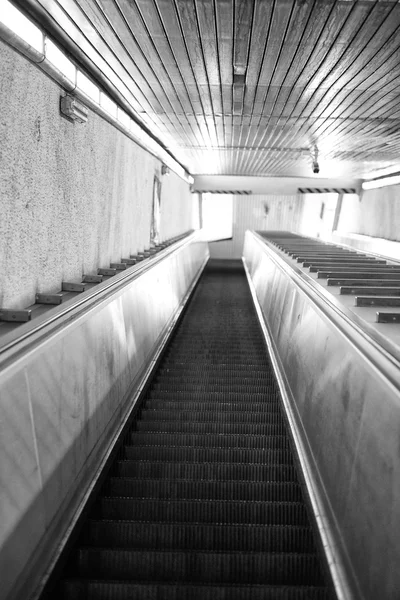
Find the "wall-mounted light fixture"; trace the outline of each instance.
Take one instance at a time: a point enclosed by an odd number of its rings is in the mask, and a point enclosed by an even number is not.
[[[60,109],[62,114],[73,122],[84,123],[88,120],[88,110],[86,106],[71,95],[67,95],[62,97],[61,98],[60,105]]]
[[[161,174],[164,175],[169,175],[170,173],[170,169],[167,165],[163,164],[161,168]]]

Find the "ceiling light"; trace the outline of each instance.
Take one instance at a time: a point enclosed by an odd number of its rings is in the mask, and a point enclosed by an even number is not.
[[[76,67],[67,57],[50,39],[46,37],[45,42],[45,55],[48,60],[68,79],[75,84],[76,76]]]
[[[7,0],[0,0],[0,22],[22,39],[38,52],[43,53],[43,45],[44,37],[42,31]]]
[[[60,107],[62,114],[72,121],[80,123],[86,123],[88,116],[88,110],[86,106],[77,100],[73,95],[67,95],[61,98]]]
[[[118,121],[124,125],[127,129],[130,129],[130,118],[128,114],[120,108],[118,106]]]
[[[81,71],[77,70],[77,87],[85,93],[90,99],[99,104],[100,100],[100,91],[98,87],[85,75]]]
[[[100,106],[107,112],[112,116],[117,119],[117,106],[107,95],[102,92],[101,91],[100,98]]]
[[[365,182],[362,183],[362,189],[367,190],[379,188],[392,185],[399,184],[400,182],[400,174],[395,176],[382,178]]]

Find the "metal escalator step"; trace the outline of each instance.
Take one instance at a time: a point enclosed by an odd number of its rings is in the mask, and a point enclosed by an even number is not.
[[[158,390],[162,389],[166,391],[193,391],[197,392],[202,391],[209,391],[211,387],[213,392],[228,392],[231,390],[236,393],[244,392],[245,393],[267,393],[271,389],[267,384],[263,384],[256,382],[245,384],[240,384],[229,382],[224,382],[214,383],[211,385],[206,382],[191,382],[186,378],[184,379],[162,383],[153,383],[151,387],[154,390]]]
[[[217,448],[245,448],[262,449],[271,448],[284,449],[289,447],[289,443],[287,435],[272,435],[268,436],[262,435],[244,434],[212,434],[208,433],[204,434],[165,432],[154,432],[136,431],[131,434],[130,441],[131,445],[175,445]]]
[[[307,514],[303,503],[295,502],[265,502],[222,500],[161,500],[148,498],[144,499],[121,497],[104,497],[100,499],[99,510],[102,519],[147,521],[151,522],[160,521],[202,523],[210,523],[276,525],[287,525],[308,526]]]
[[[145,407],[141,412],[140,419],[144,421],[171,421],[194,422],[235,423],[246,424],[251,423],[274,424],[281,424],[283,420],[282,415],[278,412],[272,412],[254,413],[250,411],[213,411],[195,410],[191,411],[179,410],[174,410],[152,409]]]
[[[314,554],[264,553],[212,553],[196,552],[128,550],[122,549],[81,548],[76,555],[78,570],[81,576],[90,577],[132,580],[167,581],[222,583],[256,583],[286,585],[310,584],[319,585],[323,583],[317,558]]]
[[[268,367],[268,361],[264,358],[257,358],[249,356],[243,356],[239,357],[235,356],[218,354],[212,355],[202,356],[198,354],[191,354],[183,351],[179,356],[175,353],[169,355],[168,363],[172,365],[180,364],[180,365],[196,363],[202,363],[204,366],[209,364],[214,366],[220,364],[226,366],[230,366],[238,364],[243,365],[248,365],[253,367],[266,368]]]
[[[189,446],[134,446],[125,446],[124,450],[126,459],[131,460],[136,460],[193,462],[202,463],[213,462],[239,464],[259,463],[260,464],[293,464],[293,458],[292,453],[289,449],[285,450],[241,448],[237,449],[228,448],[224,449],[218,448],[197,448]]]
[[[263,361],[263,365],[260,370],[259,364],[252,365],[247,362],[243,364],[237,361],[233,364],[229,362],[224,364],[212,365],[205,365],[197,362],[189,363],[190,362],[181,363],[176,361],[172,362],[168,360],[164,359],[160,367],[161,372],[171,371],[180,372],[184,374],[187,372],[204,373],[213,373],[217,372],[221,374],[236,372],[245,374],[254,371],[263,373],[269,381],[270,380],[275,381],[271,365],[266,357]]]
[[[250,376],[247,374],[241,377],[236,374],[232,374],[228,376],[224,374],[207,375],[188,372],[184,375],[180,374],[173,375],[163,374],[156,377],[153,384],[163,385],[167,387],[181,382],[183,378],[191,385],[207,385],[212,388],[215,385],[229,385],[231,388],[233,385],[244,386],[261,386],[266,389],[275,388],[275,382],[272,380],[265,377]]]
[[[245,378],[254,378],[275,382],[274,376],[270,369],[261,369],[254,367],[248,367],[240,368],[240,366],[234,368],[229,365],[218,367],[205,367],[201,365],[195,364],[189,367],[187,366],[183,367],[178,365],[168,367],[164,362],[157,372],[158,377],[165,376],[185,376],[189,373],[191,376],[211,378],[218,377],[224,377],[240,379]]]
[[[189,422],[167,421],[138,421],[136,425],[138,431],[148,431],[194,433],[217,433],[263,435],[277,435],[285,433],[285,427],[283,421],[281,424],[247,423],[241,423]]]
[[[307,527],[281,525],[275,526],[234,525],[216,524],[211,525],[201,524],[159,522],[153,523],[146,522],[99,520],[91,520],[88,524],[84,535],[83,542],[85,546],[109,547],[137,549],[148,549],[214,551],[273,552],[316,553],[311,528]]]
[[[225,481],[144,479],[121,477],[112,477],[107,481],[106,496],[127,496],[133,498],[147,498],[173,500],[191,499],[196,500],[202,499],[209,500],[222,500],[228,498],[232,500],[241,500],[291,502],[301,502],[303,499],[300,484],[293,482],[257,482]]]
[[[238,401],[232,401],[210,402],[204,401],[200,403],[195,401],[179,399],[172,400],[158,399],[146,400],[145,409],[147,410],[162,409],[170,411],[178,410],[187,411],[201,410],[202,411],[208,411],[213,414],[218,413],[227,413],[231,411],[239,412],[244,411],[254,414],[266,413],[271,414],[277,414],[281,415],[281,408],[277,402],[272,403],[265,401],[266,402]]]
[[[313,586],[289,586],[239,585],[241,584],[219,586],[215,585],[194,585],[170,582],[170,583],[159,584],[152,582],[145,582],[135,583],[131,582],[87,580],[76,579],[78,580],[67,580],[64,584],[64,600],[212,600],[330,600],[330,595],[326,588]]]
[[[207,463],[189,463],[145,461],[135,461],[123,460],[116,463],[116,475],[120,477],[137,477],[163,479],[196,479],[225,481],[229,480],[242,481],[271,481],[294,482],[298,482],[296,471],[293,465],[260,465],[256,464],[246,465],[241,464]]]
[[[181,398],[185,400],[200,402],[207,401],[221,402],[243,401],[247,400],[256,402],[257,401],[274,405],[279,406],[278,392],[272,388],[267,392],[237,392],[233,390],[227,391],[228,390],[218,391],[211,390],[203,391],[179,391],[181,390],[172,391],[150,389],[147,394],[148,399],[165,399],[176,400]]]

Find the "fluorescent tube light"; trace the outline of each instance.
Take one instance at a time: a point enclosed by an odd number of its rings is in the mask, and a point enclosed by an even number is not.
[[[75,84],[76,80],[76,67],[67,57],[50,39],[46,37],[45,42],[45,55],[48,60],[68,79]]]
[[[109,114],[115,118],[117,118],[117,106],[107,95],[102,92],[100,94],[100,104]]]
[[[120,108],[118,106],[118,121],[122,124],[128,129],[130,129],[130,120],[131,120],[128,114]]]
[[[376,170],[363,177],[365,180],[369,180],[386,176],[400,172],[400,164],[398,164],[398,165]]]
[[[100,103],[100,91],[98,87],[83,73],[78,70],[77,73],[77,87],[81,90],[91,99],[98,104]]]
[[[0,22],[4,24],[4,25],[38,52],[43,53],[43,34],[41,30],[7,0],[0,0]]]
[[[387,177],[380,179],[364,182],[362,184],[362,189],[365,190],[375,189],[387,186],[398,184],[400,183],[400,175],[395,175],[397,176]]]

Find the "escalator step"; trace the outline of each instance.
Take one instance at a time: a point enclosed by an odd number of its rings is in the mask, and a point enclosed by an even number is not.
[[[217,392],[213,390],[195,391],[190,392],[177,390],[173,391],[169,391],[162,389],[158,390],[150,389],[147,394],[148,399],[165,399],[176,400],[181,398],[188,401],[205,402],[213,401],[214,402],[222,402],[226,401],[231,402],[238,400],[239,401],[248,401],[261,402],[277,406],[279,405],[277,392],[275,390],[271,390],[267,393],[257,393],[229,391],[221,391]]]
[[[190,366],[180,367],[182,366],[167,367],[163,362],[163,367],[158,370],[157,377],[163,377],[178,376],[182,377],[187,375],[206,378],[209,379],[225,377],[234,379],[251,378],[251,379],[264,380],[275,383],[274,377],[270,369],[261,370],[258,368],[252,368],[248,367],[242,368],[239,367],[235,368],[231,366],[211,367],[205,367],[196,363],[189,367]]]
[[[200,500],[161,500],[120,497],[102,497],[99,503],[99,510],[102,519],[148,521],[168,521],[176,523],[188,522],[195,523],[214,523],[239,524],[244,523],[264,525],[289,525],[306,526],[308,522],[306,511],[303,503],[289,502],[265,502],[221,500],[214,501]]]
[[[162,389],[166,391],[185,391],[189,392],[193,391],[197,392],[202,391],[208,391],[212,386],[213,392],[222,392],[226,393],[231,390],[236,393],[248,393],[252,394],[257,393],[267,393],[270,388],[269,388],[267,384],[257,382],[245,384],[238,384],[234,382],[221,382],[210,385],[206,382],[191,383],[189,378],[174,381],[170,381],[163,383],[156,383],[152,384],[152,390],[157,390]]]
[[[208,448],[242,448],[265,449],[269,448],[284,449],[289,448],[289,442],[287,436],[282,434],[266,436],[265,435],[239,434],[223,434],[219,433],[213,434],[208,433],[202,434],[187,433],[134,431],[131,435],[130,440],[131,445],[162,445],[191,446]]]
[[[145,421],[139,420],[136,425],[138,431],[149,431],[185,433],[208,433],[212,434],[219,433],[223,434],[278,435],[285,433],[285,426],[283,422],[279,424],[249,423],[198,422],[160,421]]]
[[[272,552],[315,553],[312,531],[309,527],[272,525],[273,526],[202,524],[158,522],[154,523],[145,522],[102,520],[91,520],[88,524],[83,540],[83,545],[90,546],[138,549],[150,549],[214,551]]]
[[[281,414],[281,409],[277,402],[275,403],[244,401],[212,402],[205,401],[201,403],[188,400],[175,400],[155,399],[146,401],[146,410],[163,409],[170,412],[175,410],[184,411],[193,411],[198,410],[205,411],[209,411],[214,414],[217,412],[224,413],[232,411],[255,413],[270,413]]]
[[[263,481],[298,482],[295,466],[279,465],[235,465],[219,463],[215,464],[211,463],[190,463],[139,461],[126,461],[118,461],[116,465],[116,475],[120,477],[131,477],[165,479],[198,479],[216,481]]]
[[[240,363],[240,365],[247,365],[259,368],[268,368],[268,362],[263,358],[257,358],[249,356],[245,357],[241,356],[239,357],[219,354],[203,356],[199,354],[192,354],[183,352],[179,355],[173,353],[168,357],[167,355],[168,363],[172,365],[180,364],[182,365],[194,363],[202,363],[205,365],[224,365],[232,367],[234,365]]]
[[[232,500],[239,500],[293,502],[302,502],[302,494],[300,484],[293,482],[267,482],[213,481],[177,480],[155,479],[121,478],[113,477],[108,480],[106,488],[108,496],[126,496],[134,498],[147,498],[171,500],[193,499],[220,500],[228,498]]]
[[[202,411],[198,410],[194,411],[184,411],[183,409],[176,411],[146,408],[141,411],[141,420],[148,421],[172,421],[195,422],[207,422],[211,421],[215,423],[221,422],[226,423],[259,423],[278,424],[282,423],[283,418],[280,413],[253,413],[250,411]]]
[[[109,582],[94,580],[69,580],[64,583],[64,600],[190,600],[331,600],[327,588],[311,586],[290,586],[234,585],[230,586],[204,585],[188,585],[177,583],[156,584],[152,582],[134,583],[114,581]]]
[[[224,449],[218,448],[200,448],[180,446],[135,446],[125,446],[125,458],[129,460],[143,460],[169,462],[174,461],[204,463],[211,462],[241,464],[282,464],[289,465],[293,464],[293,458],[290,450],[271,450],[244,448],[228,448]]]
[[[310,584],[319,585],[323,583],[317,559],[314,554],[278,553],[225,553],[205,552],[153,551],[98,548],[81,548],[76,555],[78,571],[81,576],[89,577],[131,580],[167,581],[223,583],[251,583],[285,585],[299,585]]]

